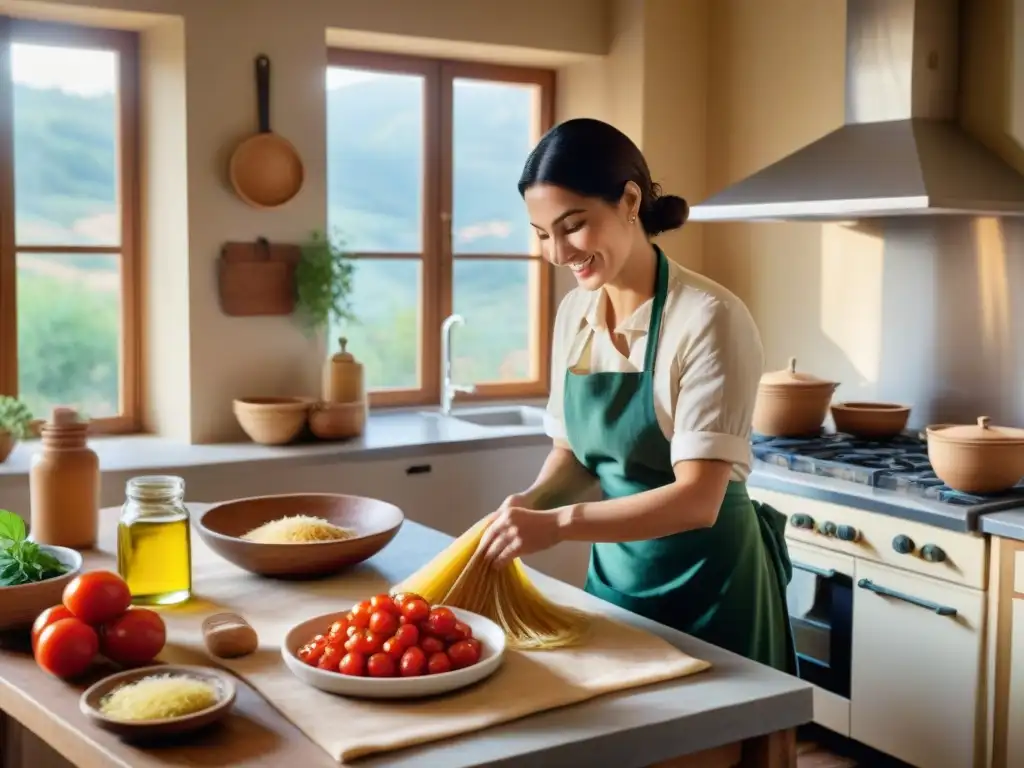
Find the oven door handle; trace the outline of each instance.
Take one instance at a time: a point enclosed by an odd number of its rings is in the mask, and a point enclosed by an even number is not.
[[[835,577],[837,573],[835,569],[825,569],[814,566],[794,560],[791,560],[792,567],[812,574],[825,579],[831,579]]]
[[[942,616],[955,617],[958,612],[955,608],[928,601],[880,586],[868,579],[859,579],[858,587],[866,589],[879,595],[900,600],[917,606]]]

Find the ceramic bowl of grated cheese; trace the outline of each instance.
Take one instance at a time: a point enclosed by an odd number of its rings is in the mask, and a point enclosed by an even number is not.
[[[263,496],[229,501],[212,506],[199,516],[195,527],[202,541],[218,555],[245,570],[259,575],[282,578],[313,578],[332,574],[367,560],[386,546],[396,535],[404,520],[403,511],[390,503],[366,497],[338,494],[313,493]]]
[[[209,726],[227,715],[234,703],[236,695],[235,685],[227,676],[208,668],[196,666],[156,665],[127,671],[104,678],[85,691],[80,698],[80,710],[97,725],[126,738],[147,739],[181,734]]]

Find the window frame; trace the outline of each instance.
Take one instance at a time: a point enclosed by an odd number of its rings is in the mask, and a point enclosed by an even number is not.
[[[0,119],[0,170],[0,203],[0,394],[14,394],[18,391],[17,308],[17,254],[24,253],[118,255],[120,270],[120,320],[119,381],[120,411],[117,416],[90,420],[90,431],[99,434],[123,434],[141,431],[142,422],[140,305],[141,297],[139,274],[140,263],[139,92],[139,39],[135,32],[25,19],[0,15],[0,115],[7,115],[9,119]],[[80,246],[49,244],[18,246],[16,241],[15,182],[13,150],[13,87],[11,67],[11,45],[21,43],[109,50],[118,53],[118,203],[120,218],[120,243],[115,246]],[[35,414],[40,424],[49,414]]]
[[[458,395],[463,402],[546,397],[549,391],[554,292],[552,267],[543,257],[536,237],[531,253],[511,254],[475,253],[452,253],[450,226],[453,208],[453,84],[456,79],[474,79],[495,83],[518,83],[538,86],[536,139],[554,125],[555,75],[553,70],[337,48],[328,49],[328,66],[421,76],[424,82],[422,198],[421,253],[396,253],[352,252],[355,260],[419,260],[421,272],[419,334],[419,388],[374,390],[368,392],[371,407],[439,405],[441,398],[441,324],[452,313],[454,264],[456,260],[476,261],[515,260],[534,264],[536,283],[531,298],[531,367],[536,375],[530,380],[507,382],[455,382],[475,385],[475,393]]]

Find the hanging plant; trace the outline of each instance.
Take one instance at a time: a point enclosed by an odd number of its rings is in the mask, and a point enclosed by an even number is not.
[[[16,397],[0,396],[0,433],[6,433],[16,440],[23,440],[32,435],[32,427],[33,415],[26,404]]]
[[[352,257],[343,249],[340,237],[330,237],[319,231],[314,231],[306,242],[301,245],[301,255],[296,267],[295,277],[296,289],[296,309],[303,324],[309,330],[315,332],[326,329],[331,322],[355,322],[351,301],[354,275],[354,263]]]

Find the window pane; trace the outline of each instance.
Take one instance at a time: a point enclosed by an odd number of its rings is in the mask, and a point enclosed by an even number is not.
[[[364,366],[366,386],[369,390],[394,389],[416,389],[420,387],[419,366],[419,346],[421,262],[417,259],[392,259],[386,260],[360,259],[355,262],[353,285],[353,307],[357,321],[342,328],[332,328],[332,338],[345,335],[349,340],[348,349]]]
[[[536,278],[538,263],[524,260],[456,260],[454,264],[453,285],[453,310],[465,318],[466,324],[452,331],[453,374],[459,382],[466,383],[523,381],[536,379],[536,368],[531,347],[536,309]]]
[[[120,257],[116,255],[33,254],[17,255],[18,378],[19,394],[37,417],[44,417],[54,405],[75,406],[94,419],[115,416],[121,411],[119,394],[121,290]]]
[[[453,247],[454,253],[531,254],[535,248],[527,213],[516,188],[527,155],[539,138],[539,87],[534,85],[489,82],[469,79],[455,79],[453,86]]]
[[[424,78],[420,76],[370,71],[331,66],[327,74],[328,167],[327,171],[329,226],[340,234],[348,250],[356,252],[422,252],[424,149]]]
[[[120,219],[118,201],[118,57],[115,52],[62,47],[16,44],[11,48],[13,81],[16,238],[18,244],[68,245],[73,244],[114,245],[120,244]]]

